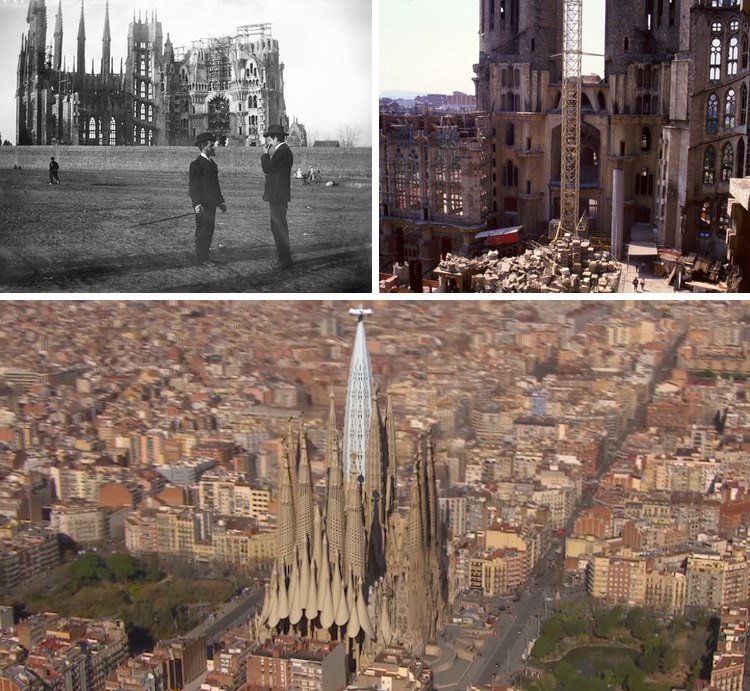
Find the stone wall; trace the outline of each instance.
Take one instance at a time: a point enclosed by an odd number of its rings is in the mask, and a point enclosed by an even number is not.
[[[62,171],[152,171],[156,172],[187,171],[191,160],[197,155],[197,147],[96,147],[74,146],[0,146],[0,169],[13,169],[15,165],[25,169],[47,170],[50,158],[54,155]],[[304,173],[310,165],[320,170],[324,179],[339,178],[359,178],[372,179],[372,148],[343,149],[339,148],[297,148],[293,149],[295,159],[294,168],[300,167]],[[218,149],[217,156],[222,174],[261,174],[260,159],[262,149],[255,147],[223,147]]]

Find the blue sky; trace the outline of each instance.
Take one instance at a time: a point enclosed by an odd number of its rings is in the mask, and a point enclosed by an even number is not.
[[[118,71],[120,58],[125,58],[128,26],[136,12],[144,17],[155,9],[165,37],[168,32],[174,46],[189,46],[192,41],[211,36],[233,35],[238,26],[262,23],[272,23],[272,36],[279,41],[280,56],[285,65],[285,97],[288,115],[305,125],[311,139],[336,139],[339,128],[356,125],[361,133],[360,146],[372,146],[372,0],[210,0],[110,0],[111,53]],[[15,141],[15,107],[16,73],[22,36],[28,31],[26,16],[30,0],[0,0],[0,110],[0,137]],[[106,0],[83,0],[86,36],[86,69],[90,72],[92,57],[98,71],[100,62]],[[70,70],[77,51],[76,42],[82,0],[62,0],[64,53]],[[58,0],[47,0],[47,43],[52,44]]]
[[[450,93],[454,90],[474,94],[472,65],[477,61],[479,52],[479,0],[385,0],[380,0],[379,73],[378,92],[397,90],[417,91],[433,93]],[[604,0],[583,0],[583,31],[585,52],[602,54],[604,50]],[[583,72],[603,74],[603,58],[583,57]]]

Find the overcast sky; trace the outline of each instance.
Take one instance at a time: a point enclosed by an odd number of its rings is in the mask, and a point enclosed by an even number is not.
[[[139,12],[144,20],[155,9],[166,41],[168,33],[174,46],[189,46],[194,40],[235,34],[236,27],[251,24],[272,23],[271,35],[279,42],[280,57],[285,66],[285,97],[287,113],[291,121],[295,118],[306,127],[309,139],[337,139],[340,128],[357,126],[360,136],[359,146],[371,146],[373,121],[372,76],[372,0],[199,0],[110,0],[111,55],[118,72],[121,58],[126,59],[128,25]],[[15,98],[18,58],[22,36],[26,35],[29,0],[0,0],[0,99],[0,136],[15,142]],[[92,58],[97,72],[100,66],[106,0],[83,0],[86,38],[86,70],[90,73]],[[77,52],[77,37],[81,8],[81,0],[62,0],[63,30],[63,53],[70,71]],[[52,45],[59,0],[47,0],[47,44]]]
[[[475,94],[472,65],[479,60],[479,0],[380,0],[380,70],[378,92],[398,90],[415,91],[422,93],[451,93],[455,90]],[[600,0],[583,0],[583,51],[593,53],[604,54],[604,2]],[[603,74],[603,58],[583,56],[583,72]]]

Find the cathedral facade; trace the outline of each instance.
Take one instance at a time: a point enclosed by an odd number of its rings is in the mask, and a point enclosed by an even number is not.
[[[680,253],[696,252],[714,259],[726,259],[730,178],[744,176],[748,171],[747,113],[750,72],[747,19],[738,0],[606,0],[604,77],[583,75],[581,92],[580,185],[578,216],[587,211],[591,235],[603,238],[618,257],[631,237],[651,237],[660,248],[671,248]],[[564,0],[479,0],[479,61],[474,65],[477,109],[490,123],[472,135],[487,153],[489,171],[478,167],[471,183],[486,190],[487,204],[472,205],[482,218],[470,217],[459,200],[451,217],[435,216],[434,224],[425,221],[443,211],[426,196],[412,202],[400,192],[394,173],[404,152],[427,167],[401,186],[416,193],[431,164],[439,159],[439,146],[430,143],[431,133],[394,116],[381,121],[381,247],[386,248],[385,262],[394,254],[392,237],[401,229],[409,229],[410,256],[416,255],[427,267],[435,264],[439,252],[467,253],[473,236],[480,231],[521,225],[532,239],[549,237],[550,222],[560,217],[562,63]],[[473,144],[461,135],[461,117],[455,116],[453,125],[466,150]],[[472,174],[466,167],[456,175]]]
[[[63,23],[61,1],[56,16],[53,47],[46,46],[47,18],[45,0],[30,0],[27,21],[29,25],[19,56],[16,98],[17,102],[17,144],[64,144],[110,146],[133,145],[192,145],[198,132],[213,131],[223,144],[255,146],[262,143],[262,132],[271,124],[289,125],[284,98],[284,64],[280,61],[278,41],[271,37],[271,24],[239,26],[235,36],[194,41],[188,49],[174,47],[168,33],[165,38],[155,12],[146,18],[134,17],[128,28],[127,55],[117,71],[110,52],[111,38],[108,4],[102,35],[102,59],[98,70],[86,71],[86,36],[83,4],[77,34],[78,47],[71,71],[62,53]]]
[[[397,506],[395,436],[390,396],[385,416],[381,415],[376,391],[373,387],[370,415],[357,414],[357,423],[367,419],[367,429],[354,430],[355,425],[344,426],[352,442],[341,441],[336,422],[336,412],[331,398],[327,451],[328,477],[324,504],[320,506],[314,496],[304,428],[287,437],[279,488],[278,555],[255,628],[260,639],[286,633],[345,642],[354,667],[363,668],[384,646],[399,645],[418,654],[443,626],[447,600],[445,559],[431,444],[425,438],[414,458],[409,508]],[[347,411],[361,407],[360,402],[351,405],[351,397],[361,398],[362,372],[370,363],[363,360],[364,326],[361,314],[352,364]],[[342,457],[342,448],[362,448],[358,441],[365,439],[363,459],[356,452],[348,465]]]

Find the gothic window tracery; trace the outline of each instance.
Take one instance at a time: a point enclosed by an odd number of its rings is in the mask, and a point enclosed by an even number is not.
[[[708,99],[706,121],[706,134],[716,134],[718,130],[718,115],[719,103],[718,96],[713,92]]]
[[[730,88],[726,94],[725,101],[724,124],[724,129],[732,129],[735,127],[736,115],[736,94],[735,90]]]
[[[715,151],[713,146],[709,145],[705,150],[703,162],[703,184],[714,184],[715,180]]]
[[[733,173],[733,158],[734,158],[732,142],[727,142],[722,149],[722,159],[721,182],[728,182]]]

